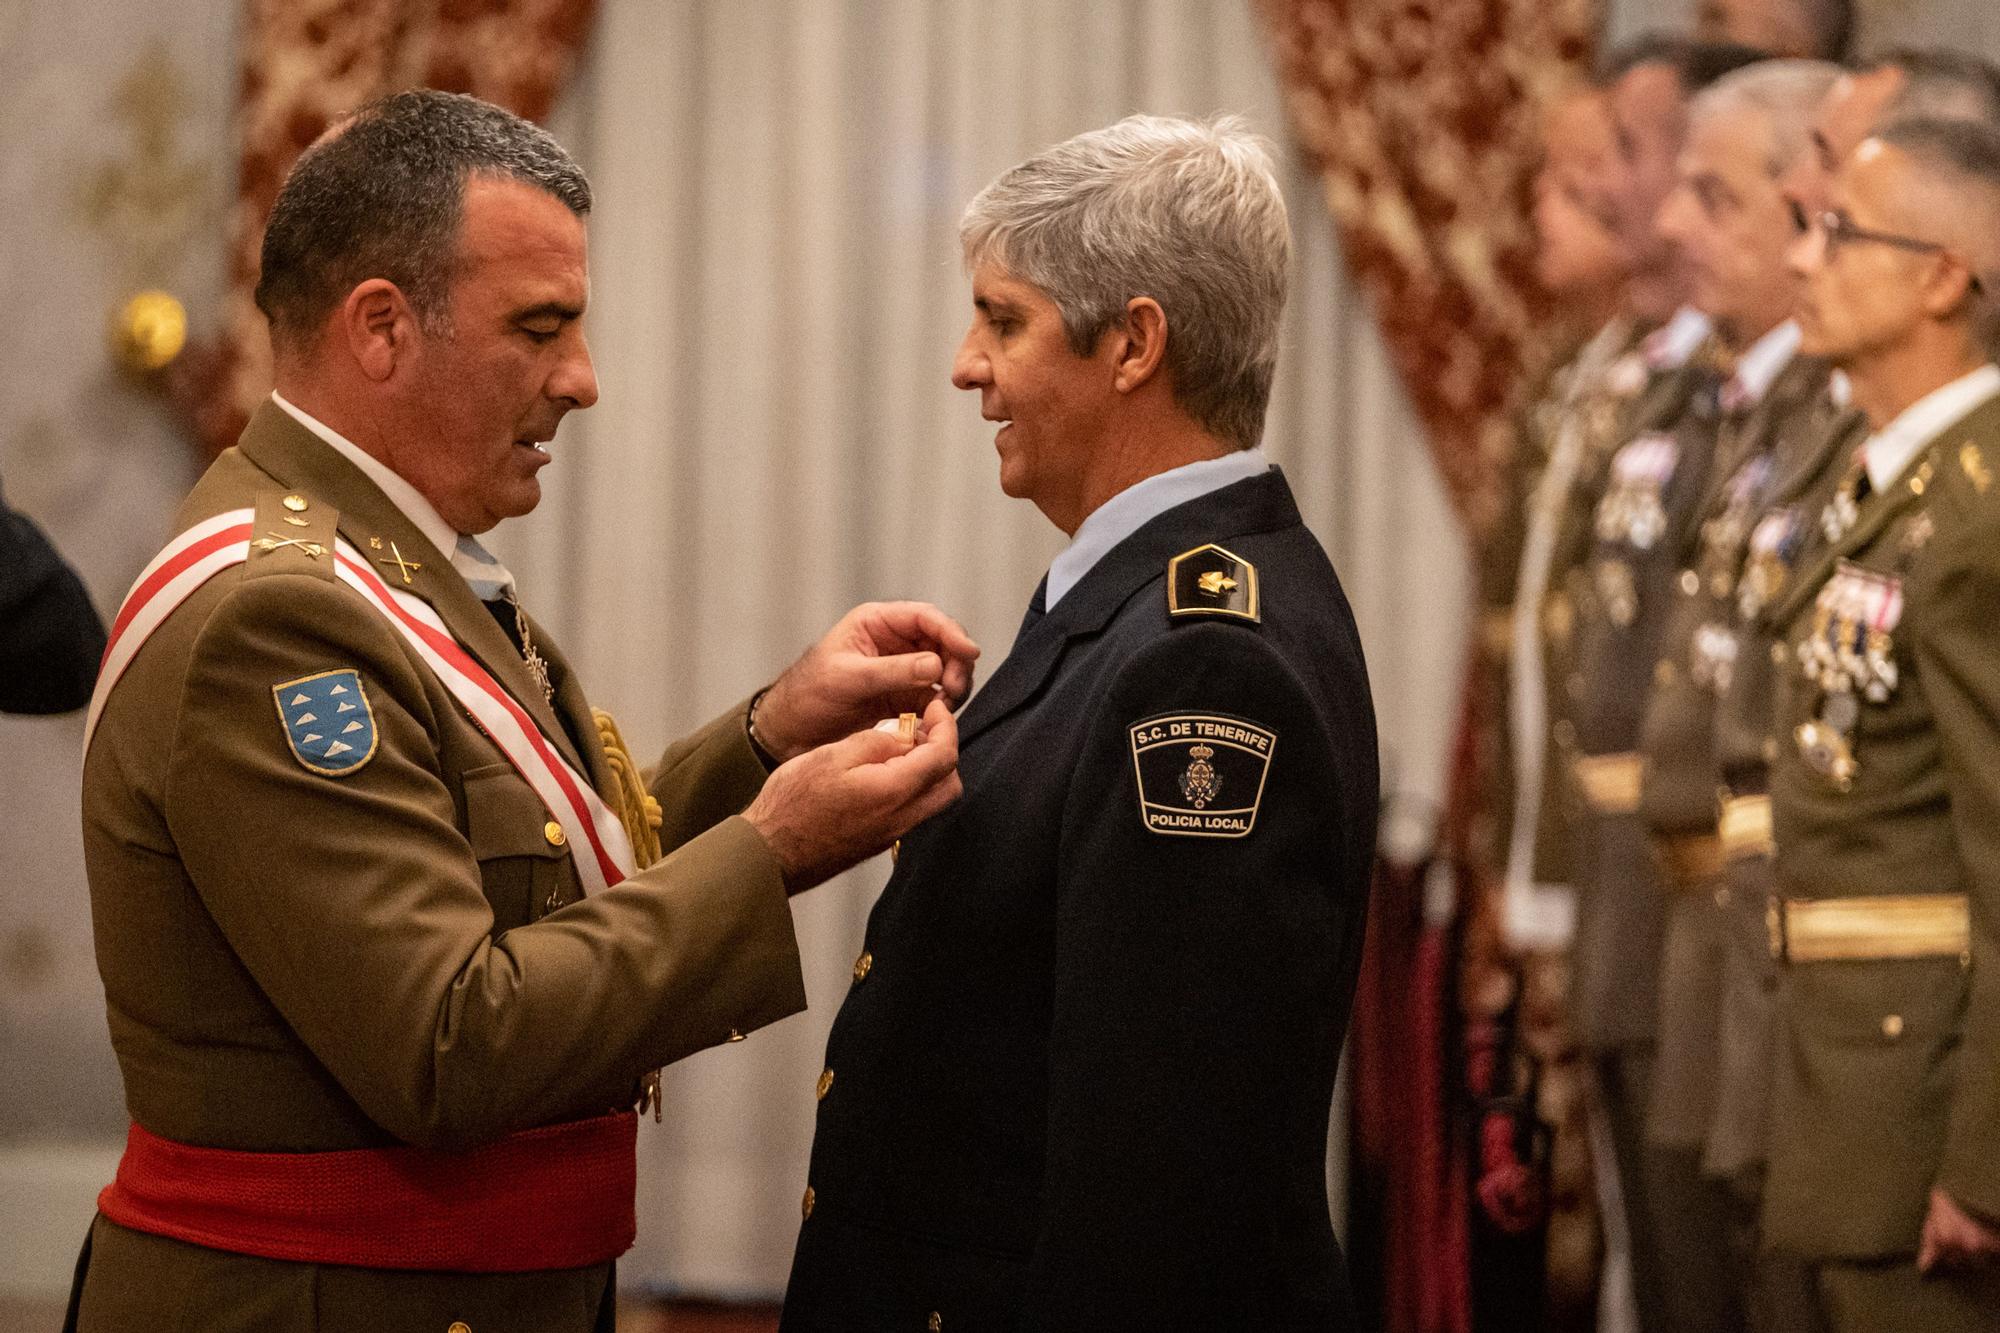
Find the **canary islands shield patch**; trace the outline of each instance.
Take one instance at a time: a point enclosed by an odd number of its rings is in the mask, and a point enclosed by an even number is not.
[[[360,769],[374,756],[378,733],[361,679],[354,669],[339,669],[274,685],[273,692],[288,744],[297,760],[308,770],[331,777],[344,777]]]
[[[1130,738],[1137,778],[1141,817],[1149,831],[1169,835],[1232,838],[1247,836],[1253,829],[1277,737],[1274,732],[1243,720],[1221,715],[1175,714],[1151,717],[1130,726]]]

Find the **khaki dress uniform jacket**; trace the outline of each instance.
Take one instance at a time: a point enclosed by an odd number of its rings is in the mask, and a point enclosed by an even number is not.
[[[803,1009],[802,976],[781,872],[758,833],[737,816],[764,780],[739,706],[667,752],[650,786],[663,810],[661,862],[586,898],[568,848],[532,790],[380,613],[333,576],[335,532],[428,604],[602,795],[616,788],[580,684],[544,631],[531,626],[555,688],[551,709],[506,634],[441,552],[355,467],[268,403],[185,501],[179,524],[254,505],[259,529],[293,539],[209,580],[152,635],[110,697],[86,761],[82,804],[97,953],[131,1116],[153,1133],[187,1145],[270,1152],[307,1152],[410,1144],[448,1150],[630,1106],[645,1072]],[[609,1267],[499,1275],[383,1271],[247,1257],[128,1230],[99,1217],[81,1290],[80,1328],[91,1331],[382,1330],[556,1331],[609,1327]],[[338,777],[310,771],[291,748],[273,686],[341,668],[359,674],[378,740],[371,759]]]
[[[1714,1104],[1705,1142],[1703,1169],[1754,1196],[1761,1186],[1769,1127],[1770,1092],[1774,1061],[1772,1006],[1778,975],[1769,949],[1768,904],[1775,885],[1775,851],[1770,826],[1769,767],[1780,743],[1774,717],[1776,678],[1788,651],[1767,617],[1818,525],[1821,510],[1866,430],[1860,415],[1839,407],[1823,392],[1772,443],[1770,479],[1736,578],[1733,602],[1734,666],[1715,704],[1715,755],[1723,805],[1718,825],[1724,869],[1723,948]]]
[[[1715,465],[1700,510],[1694,558],[1677,572],[1639,739],[1644,773],[1638,813],[1659,858],[1668,918],[1660,968],[1658,1052],[1647,1124],[1649,1142],[1686,1149],[1706,1143],[1718,1093],[1719,1010],[1729,902],[1717,825],[1721,776],[1716,747],[1717,705],[1742,662],[1737,627],[1737,583],[1749,537],[1786,456],[1799,453],[1825,392],[1829,369],[1821,362],[1793,357],[1753,408],[1716,417]]]
[[[1899,478],[1862,500],[1846,529],[1814,552],[1773,613],[1791,650],[1778,679],[1779,744],[1771,775],[1781,909],[1773,914],[1774,947],[1785,952],[1777,1009],[1779,1047],[1763,1230],[1771,1247],[1839,1268],[1843,1261],[1900,1264],[1908,1276],[1897,1301],[1834,1313],[1840,1328],[1990,1327],[2000,1304],[2000,1269],[1917,1280],[1910,1265],[1934,1185],[1985,1218],[2000,1217],[2000,756],[2000,498],[2000,400],[1989,400],[1915,454]],[[1848,687],[1816,668],[1831,654],[1849,674]]]
[[[1570,573],[1582,565],[1590,549],[1591,518],[1612,455],[1629,434],[1633,420],[1647,411],[1647,380],[1638,350],[1639,329],[1628,329],[1609,364],[1580,383],[1585,368],[1573,361],[1560,368],[1522,416],[1518,430],[1521,452],[1500,524],[1481,564],[1481,646],[1495,682],[1493,732],[1496,744],[1493,814],[1499,865],[1505,870],[1519,794],[1510,715],[1510,700],[1519,683],[1512,670],[1515,615],[1535,616],[1540,641],[1545,728],[1532,862],[1536,884],[1574,884],[1575,797],[1568,765],[1574,756],[1573,727],[1564,719],[1564,683],[1570,675],[1575,612],[1567,586]],[[1523,548],[1541,505],[1554,505],[1554,531],[1545,588],[1531,606],[1519,585]],[[1580,454],[1568,486],[1558,494],[1544,494],[1543,480],[1563,431],[1578,430]]]
[[[1657,972],[1664,917],[1654,864],[1638,822],[1637,740],[1676,572],[1686,563],[1712,452],[1713,369],[1693,363],[1656,374],[1628,417],[1626,441],[1611,459],[1587,528],[1588,556],[1568,573],[1566,594],[1574,615],[1574,638],[1557,726],[1558,753],[1573,776],[1569,805],[1576,813],[1578,917],[1572,964],[1571,1007],[1579,1040],[1589,1050],[1651,1045],[1656,1035]],[[1663,474],[1641,479],[1632,468],[1621,481],[1620,469],[1643,447],[1665,462]]]

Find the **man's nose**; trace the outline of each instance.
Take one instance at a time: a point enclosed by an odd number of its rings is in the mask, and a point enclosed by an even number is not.
[[[1822,266],[1825,257],[1826,243],[1824,231],[1818,224],[1812,223],[1786,248],[1785,259],[1788,268],[1796,275],[1802,278],[1809,278]]]
[[[577,409],[589,408],[598,400],[599,388],[587,342],[580,332],[576,336],[574,352],[564,359],[550,385],[550,396],[570,401]]]
[[[957,351],[952,368],[951,381],[956,388],[963,390],[975,390],[990,382],[990,371],[985,355],[973,346],[973,336],[969,332]]]

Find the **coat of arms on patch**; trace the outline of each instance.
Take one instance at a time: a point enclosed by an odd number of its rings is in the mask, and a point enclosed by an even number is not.
[[[1196,809],[1202,809],[1220,794],[1222,783],[1220,776],[1209,762],[1214,754],[1213,748],[1205,745],[1194,745],[1189,752],[1193,761],[1179,779],[1180,790]]]
[[[356,772],[374,756],[378,738],[374,718],[357,670],[339,669],[274,685],[273,693],[288,744],[296,759],[311,772],[338,778]]]
[[[1222,715],[1170,713],[1134,723],[1129,732],[1137,779],[1141,819],[1151,832],[1170,835],[1231,838],[1247,836],[1253,829],[1277,737],[1275,732],[1242,719]]]

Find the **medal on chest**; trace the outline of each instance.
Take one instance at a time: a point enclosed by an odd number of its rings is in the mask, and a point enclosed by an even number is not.
[[[1730,479],[1724,492],[1722,509],[1702,525],[1700,563],[1706,584],[1717,599],[1727,598],[1733,587],[1732,571],[1739,566],[1744,544],[1771,468],[1770,455],[1760,454],[1744,464]]]
[[[1650,550],[1666,532],[1667,522],[1663,496],[1678,459],[1678,445],[1673,436],[1658,432],[1642,435],[1621,449],[1612,461],[1606,492],[1595,514],[1595,536],[1606,544],[1623,544],[1641,552]]]
[[[1745,621],[1753,619],[1781,592],[1802,543],[1806,528],[1796,507],[1786,507],[1765,514],[1751,530],[1742,574],[1737,587],[1737,607],[1739,616]]]
[[[1810,767],[1845,790],[1859,770],[1854,741],[1863,701],[1879,704],[1888,702],[1900,682],[1893,637],[1904,607],[1902,580],[1842,559],[1816,598],[1810,631],[1793,649],[1802,673],[1820,697],[1815,717],[1794,731],[1800,754]]]

